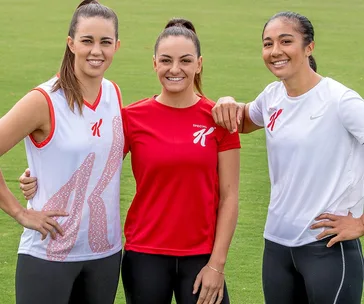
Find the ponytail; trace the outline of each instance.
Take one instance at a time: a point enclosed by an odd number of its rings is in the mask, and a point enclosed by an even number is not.
[[[70,109],[74,112],[75,105],[76,103],[81,115],[84,102],[80,82],[75,73],[74,62],[75,64],[75,56],[67,44],[59,73],[59,77],[53,85],[52,92],[62,89]],[[118,19],[114,11],[95,0],[83,0],[78,6],[72,18],[69,29],[68,36],[74,39],[78,23],[80,17],[88,18],[97,17],[101,17],[105,19],[110,19],[113,21],[115,28],[115,38],[118,39]]]
[[[311,54],[308,59],[309,59],[309,64],[311,68],[314,72],[317,72],[317,65],[315,60],[313,56]]]

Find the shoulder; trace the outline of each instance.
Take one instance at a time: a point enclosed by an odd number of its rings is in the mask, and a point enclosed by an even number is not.
[[[322,98],[329,99],[337,103],[339,103],[344,99],[356,98],[360,98],[361,99],[360,95],[356,92],[343,84],[331,78],[327,77],[325,77],[322,84],[319,89],[319,94],[320,94]]]

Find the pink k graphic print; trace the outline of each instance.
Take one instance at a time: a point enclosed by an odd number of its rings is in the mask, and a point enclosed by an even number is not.
[[[101,176],[96,186],[89,197],[86,199],[86,193],[96,158],[95,153],[90,153],[85,159],[81,165],[74,173],[68,182],[58,190],[43,207],[43,211],[54,210],[66,210],[71,196],[72,198],[69,214],[66,220],[61,226],[64,232],[64,236],[57,234],[55,240],[51,239],[47,248],[47,256],[49,260],[58,261],[62,261],[66,259],[76,242],[83,214],[83,207],[86,200],[89,208],[89,220],[88,239],[90,248],[92,252],[104,252],[113,247],[115,245],[108,243],[106,206],[101,196],[105,189],[111,181],[117,171],[122,160],[123,153],[124,139],[122,128],[122,122],[120,117],[113,118],[113,140],[108,158]]]
[[[275,124],[275,123],[277,119],[281,114],[283,111],[283,109],[279,109],[279,110],[273,113],[270,117],[270,121],[268,125],[267,124],[267,128],[271,130],[272,131],[273,131]]]

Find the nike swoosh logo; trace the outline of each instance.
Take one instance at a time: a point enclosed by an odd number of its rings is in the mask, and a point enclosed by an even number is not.
[[[315,116],[311,115],[310,118],[310,120],[314,120],[315,119],[323,116],[323,114]]]

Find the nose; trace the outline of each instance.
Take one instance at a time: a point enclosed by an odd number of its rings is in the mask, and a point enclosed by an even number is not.
[[[282,51],[279,43],[274,43],[273,46],[271,54],[272,57],[276,57],[281,55],[282,53]]]
[[[177,75],[180,71],[180,69],[179,62],[174,62],[171,68],[170,69],[170,73],[174,75]]]
[[[94,43],[92,48],[91,50],[91,54],[95,56],[100,55],[102,54],[101,47],[99,43]]]

